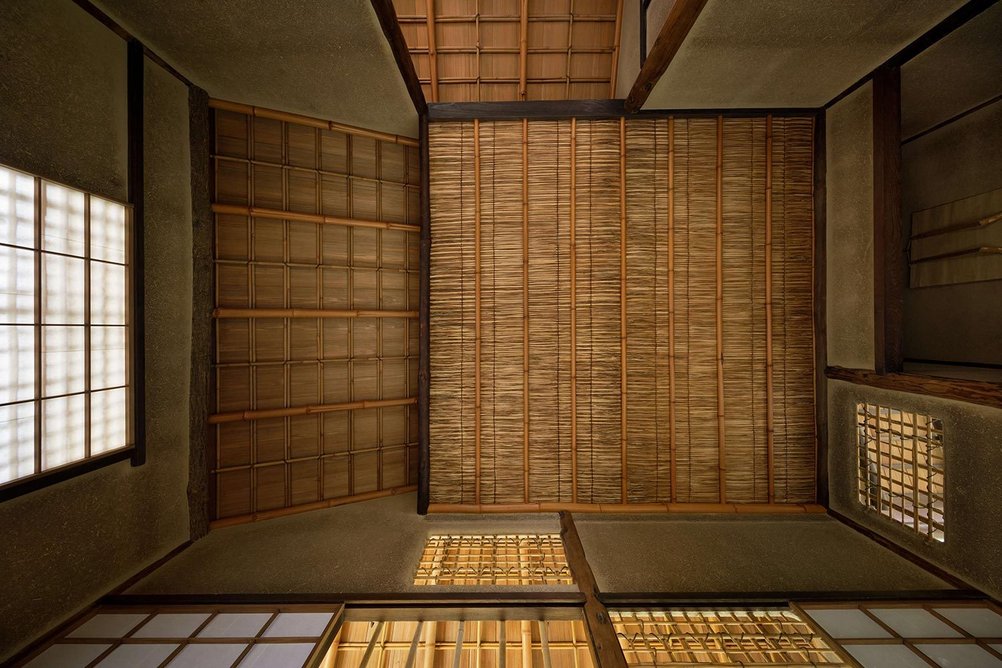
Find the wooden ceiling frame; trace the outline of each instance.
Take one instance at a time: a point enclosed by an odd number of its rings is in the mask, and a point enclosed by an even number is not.
[[[628,113],[638,112],[643,106],[650,94],[677,54],[708,0],[675,0],[652,48],[625,102],[625,108]]]

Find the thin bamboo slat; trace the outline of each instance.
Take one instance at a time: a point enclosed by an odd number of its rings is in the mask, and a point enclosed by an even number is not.
[[[814,502],[814,477],[811,247],[811,119],[778,118],[787,134],[783,151],[771,150],[766,118],[668,119],[618,121],[529,121],[432,124],[432,151],[445,171],[433,175],[432,349],[433,397],[452,392],[453,402],[432,407],[432,510],[488,512],[580,508],[641,512],[682,504],[688,510],[751,512]],[[768,349],[774,350],[772,410],[777,424],[772,466],[769,461]],[[478,448],[456,447],[472,413],[481,415],[472,437]],[[465,321],[472,336],[444,335],[443,323]],[[770,470],[775,470],[776,492],[770,497]]]
[[[237,215],[321,224],[340,225],[378,229],[397,230],[412,232],[420,232],[420,225],[415,224],[395,223],[331,216],[310,214],[264,208],[213,203],[212,208],[213,212],[219,214]]]

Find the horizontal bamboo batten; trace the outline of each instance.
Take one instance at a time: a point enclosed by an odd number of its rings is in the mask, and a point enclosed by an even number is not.
[[[214,213],[286,220],[322,224],[340,225],[378,229],[399,230],[410,232],[420,232],[420,225],[366,220],[334,216],[311,214],[255,207],[225,204],[213,204],[212,209]]]
[[[484,514],[537,512],[560,512],[625,514],[634,513],[723,513],[759,514],[823,514],[827,512],[826,508],[817,504],[750,503],[746,504],[712,503],[678,503],[658,504],[648,503],[626,504],[596,504],[539,502],[535,503],[490,504],[451,504],[433,503],[429,505],[429,513]]]
[[[209,108],[224,110],[253,117],[271,119],[303,126],[342,132],[348,134],[398,144],[417,147],[419,143],[416,139],[358,127],[331,121],[259,107],[216,99],[209,99]]]
[[[399,406],[414,405],[418,402],[415,396],[410,398],[355,401],[335,404],[326,404],[257,410],[238,411],[212,414],[208,420],[210,424],[218,424],[230,422],[259,420],[282,417],[301,416],[335,412]]]
[[[402,310],[342,309],[288,309],[266,308],[218,308],[213,310],[212,317],[218,319],[293,318],[398,318],[417,319],[418,311]]]
[[[210,529],[217,529],[269,519],[287,516],[309,511],[329,508],[356,502],[366,501],[414,492],[418,489],[416,485],[403,486],[343,497],[330,499],[318,502],[294,506],[221,519],[210,522]]]
[[[430,125],[431,303],[430,500],[433,504],[537,510],[540,504],[575,504],[657,511],[665,504],[716,504],[706,508],[794,507],[816,501],[813,322],[813,119],[809,117],[718,117],[609,120],[436,122]]]
[[[224,103],[214,105],[214,289],[214,412],[210,417],[214,444],[209,461],[213,520],[237,522],[372,498],[398,490],[410,490],[417,481],[419,429],[417,404],[419,272],[420,158],[416,142],[252,107]]]

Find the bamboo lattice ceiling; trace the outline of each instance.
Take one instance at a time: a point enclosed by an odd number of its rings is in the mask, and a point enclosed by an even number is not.
[[[393,0],[397,15],[427,99],[431,102],[513,101],[522,100],[605,99],[614,97],[623,0]]]

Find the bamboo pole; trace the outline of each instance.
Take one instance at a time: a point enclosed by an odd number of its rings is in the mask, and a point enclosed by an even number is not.
[[[480,122],[478,118],[474,123],[474,164],[475,186],[475,226],[474,230],[475,280],[475,430],[474,438],[475,448],[474,462],[475,468],[475,496],[477,504],[481,502],[480,491],[481,420],[481,197],[480,139]]]
[[[531,622],[526,619],[521,622],[521,649],[522,667],[529,667],[533,665],[532,660]]]
[[[292,319],[303,318],[315,319],[320,318],[399,318],[414,319],[418,317],[418,311],[396,310],[350,309],[298,309],[270,308],[236,308],[222,307],[213,310],[212,317],[216,319],[225,319],[288,318]]]
[[[610,99],[615,99],[618,75],[618,66],[620,55],[622,25],[622,21],[624,6],[624,0],[618,0],[617,4],[615,25],[614,30],[614,44],[613,48],[610,78],[610,91],[609,95]]]
[[[309,511],[323,509],[402,494],[414,492],[418,489],[416,485],[408,485],[393,488],[328,499],[322,501],[265,511],[256,512],[243,515],[224,518],[210,522],[209,529],[215,529],[296,514]]]
[[[570,371],[571,382],[570,411],[571,422],[570,427],[571,450],[572,490],[572,502],[577,503],[577,431],[576,360],[577,350],[576,327],[576,119],[572,117],[571,122],[570,153],[570,207],[569,211],[570,231]]]
[[[628,491],[628,455],[627,451],[628,431],[628,358],[627,297],[627,217],[626,194],[626,124],[625,117],[621,117],[619,127],[620,140],[619,163],[620,189],[619,203],[620,209],[620,339],[621,367],[620,371],[621,405],[620,435],[621,455],[621,501],[626,504]]]
[[[209,99],[209,107],[233,112],[255,117],[265,118],[312,127],[331,130],[403,145],[418,147],[419,143],[416,139],[357,127],[333,121],[321,119],[228,101],[216,99]]]
[[[723,183],[722,178],[723,162],[723,116],[717,116],[716,175],[716,250],[715,254],[716,270],[716,292],[715,303],[717,370],[717,415],[718,437],[718,483],[720,504],[726,502],[726,461],[725,428],[724,386],[723,317]]]
[[[536,512],[613,513],[631,514],[640,513],[719,513],[750,514],[823,514],[828,511],[824,506],[816,504],[778,503],[645,503],[607,504],[541,502],[511,504],[446,504],[434,503],[429,505],[428,513],[471,514],[525,513]]]
[[[430,74],[431,102],[438,102],[439,98],[439,86],[437,60],[436,35],[436,28],[434,4],[434,0],[427,0],[428,49]]]
[[[524,501],[529,502],[530,478],[529,448],[530,426],[529,408],[530,404],[529,389],[529,264],[528,193],[528,120],[523,118],[522,127],[522,261],[523,285],[523,477]]]
[[[465,621],[459,620],[458,625],[452,668],[461,668],[462,662],[462,654],[464,638],[464,631]]]
[[[768,468],[768,499],[770,503],[774,501],[774,400],[773,377],[773,297],[772,274],[772,252],[773,236],[772,221],[773,211],[772,188],[773,134],[772,115],[766,117],[766,182],[765,205],[765,286],[766,350],[766,396],[767,400],[766,423],[767,456]]]
[[[408,652],[404,668],[414,668],[415,664],[421,637],[421,632],[425,621],[420,621],[416,624],[414,633]]]
[[[413,405],[417,403],[417,397],[408,398],[356,401],[331,404],[320,404],[303,406],[256,410],[236,411],[212,414],[208,418],[209,424],[218,424],[242,421],[249,421],[280,417],[299,416],[341,411],[388,407],[406,405]]]
[[[552,668],[552,661],[550,651],[550,645],[548,635],[547,623],[544,619],[537,622],[539,630],[543,662],[543,668]]]
[[[675,382],[676,367],[675,360],[675,286],[674,245],[675,241],[674,218],[675,191],[674,174],[674,117],[668,117],[668,139],[669,143],[668,164],[668,297],[669,319],[669,437],[670,459],[670,499],[672,503],[677,500],[676,479],[676,425],[675,402],[676,393]]]
[[[425,631],[424,639],[425,651],[423,668],[434,668],[435,662],[437,623],[436,621],[429,621]]]
[[[528,13],[529,5],[528,0],[522,0],[520,12],[520,31],[519,54],[519,68],[520,72],[519,85],[519,99],[523,101],[527,99],[527,54],[528,32]]]
[[[334,216],[304,213],[248,206],[212,203],[212,213],[236,215],[320,224],[331,224],[378,229],[397,230],[412,232],[420,232],[420,225],[403,223],[396,223],[358,219]]]

